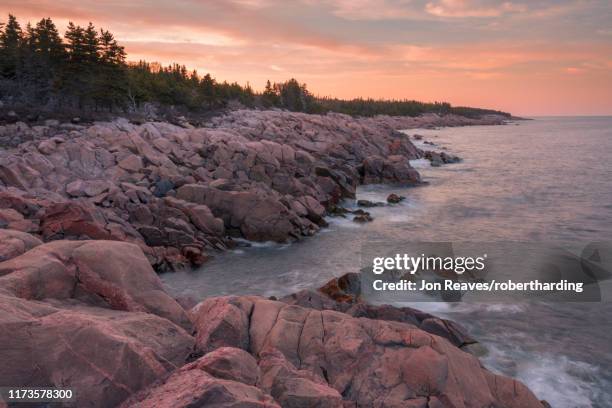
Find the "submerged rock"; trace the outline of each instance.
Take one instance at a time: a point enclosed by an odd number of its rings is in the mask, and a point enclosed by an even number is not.
[[[398,195],[394,193],[392,193],[388,195],[387,199],[386,199],[388,203],[392,204],[396,204],[404,200],[405,200],[406,197]]]
[[[459,157],[448,154],[444,152],[427,151],[423,154],[425,158],[430,161],[431,165],[434,167],[438,167],[444,164],[458,163],[462,160]]]
[[[360,199],[361,200],[357,200],[357,205],[360,207],[364,207],[368,208],[369,207],[373,207],[384,206],[385,204],[386,203],[378,202],[373,202],[368,200]]]

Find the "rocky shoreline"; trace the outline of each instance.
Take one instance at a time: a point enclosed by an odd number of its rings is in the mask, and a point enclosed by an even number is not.
[[[156,272],[202,264],[210,254],[236,245],[236,239],[285,242],[313,234],[325,225],[324,216],[345,211],[338,205],[343,198],[354,198],[358,183],[419,184],[420,177],[407,160],[430,156],[430,160],[451,161],[451,155],[436,156],[416,148],[406,135],[394,129],[502,123],[500,118],[490,117],[479,121],[453,116],[355,119],[342,115],[319,116],[275,111],[237,111],[215,119],[205,129],[156,123],[134,124],[122,119],[88,126],[55,123],[31,127],[20,122],[0,128],[0,162],[0,336],[2,346],[0,372],[3,384],[73,388],[76,397],[64,406],[86,407],[426,407],[546,407],[521,382],[489,372],[472,353],[476,343],[460,325],[413,309],[370,305],[361,301],[359,275],[349,274],[333,280],[319,290],[306,290],[279,300],[252,296],[211,297],[196,304],[168,296]],[[403,198],[391,195],[388,200],[391,205]]]
[[[0,265],[0,333],[2,363],[0,373],[3,383],[19,386],[49,386],[74,389],[75,399],[63,406],[88,407],[328,407],[546,407],[521,382],[489,372],[469,350],[475,341],[457,324],[413,309],[369,305],[360,301],[359,275],[351,274],[333,280],[318,291],[306,290],[280,300],[251,296],[213,297],[187,309],[166,294],[160,280],[138,245],[108,240],[56,241],[45,243],[27,233],[0,229],[0,254],[5,260]]]
[[[449,161],[451,156],[442,156],[417,149],[406,135],[394,129],[503,123],[504,118],[494,116],[475,120],[451,115],[444,116],[353,118],[341,114],[313,115],[276,111],[242,110],[211,119],[207,127],[195,128],[185,122],[180,126],[159,122],[136,124],[125,119],[84,125],[47,120],[43,125],[30,126],[21,122],[0,127],[0,178],[0,228],[8,228],[34,234],[46,242],[61,239],[107,239],[135,243],[158,272],[202,265],[210,255],[236,245],[235,238],[257,241],[290,241],[314,234],[325,225],[324,216],[338,212],[338,203],[344,198],[354,198],[357,185],[367,183],[420,184],[419,172],[410,167],[408,160],[427,157],[436,165]]]

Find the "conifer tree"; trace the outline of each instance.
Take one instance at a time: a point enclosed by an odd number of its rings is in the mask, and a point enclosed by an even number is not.
[[[20,26],[14,15],[9,14],[8,20],[6,24],[0,32],[0,76],[7,78],[14,78],[17,74],[17,70],[19,63],[20,53],[20,49],[23,38],[23,34]]]
[[[269,79],[266,83],[264,90],[262,94],[262,102],[265,107],[272,107],[279,106],[279,97],[274,86],[271,83]]]
[[[65,49],[58,31],[51,19],[43,18],[34,26],[28,25],[25,38],[21,47],[21,62],[18,74],[20,78],[22,89],[27,89],[30,97],[42,105],[54,102],[57,98],[57,92],[61,86],[58,79],[65,57]]]

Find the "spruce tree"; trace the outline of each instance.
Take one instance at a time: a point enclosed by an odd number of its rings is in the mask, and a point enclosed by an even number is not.
[[[85,31],[82,27],[69,22],[65,36],[67,41],[66,48],[68,53],[68,57],[63,72],[63,85],[66,95],[76,107],[81,108],[86,104],[89,90],[87,84],[89,74],[88,71],[88,58],[85,41]]]
[[[0,76],[11,79],[16,77],[19,64],[20,54],[20,49],[23,38],[23,34],[20,26],[14,15],[9,14],[8,20],[5,26],[0,32]]]
[[[274,86],[271,84],[270,80],[267,80],[265,88],[262,94],[262,102],[265,107],[274,107],[279,105],[279,97]]]
[[[128,96],[128,80],[125,63],[126,54],[124,48],[118,44],[113,35],[108,31],[101,29],[99,37],[99,49],[100,57],[99,67],[100,79],[99,102],[110,110],[115,106],[123,106]]]

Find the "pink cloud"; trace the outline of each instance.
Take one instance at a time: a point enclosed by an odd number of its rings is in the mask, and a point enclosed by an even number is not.
[[[526,12],[528,8],[526,4],[514,3],[509,1],[505,1],[499,4],[489,4],[475,1],[465,0],[439,0],[426,3],[425,9],[428,13],[440,17],[450,17],[454,18],[473,17],[498,17],[505,14],[512,13],[522,13]]]

